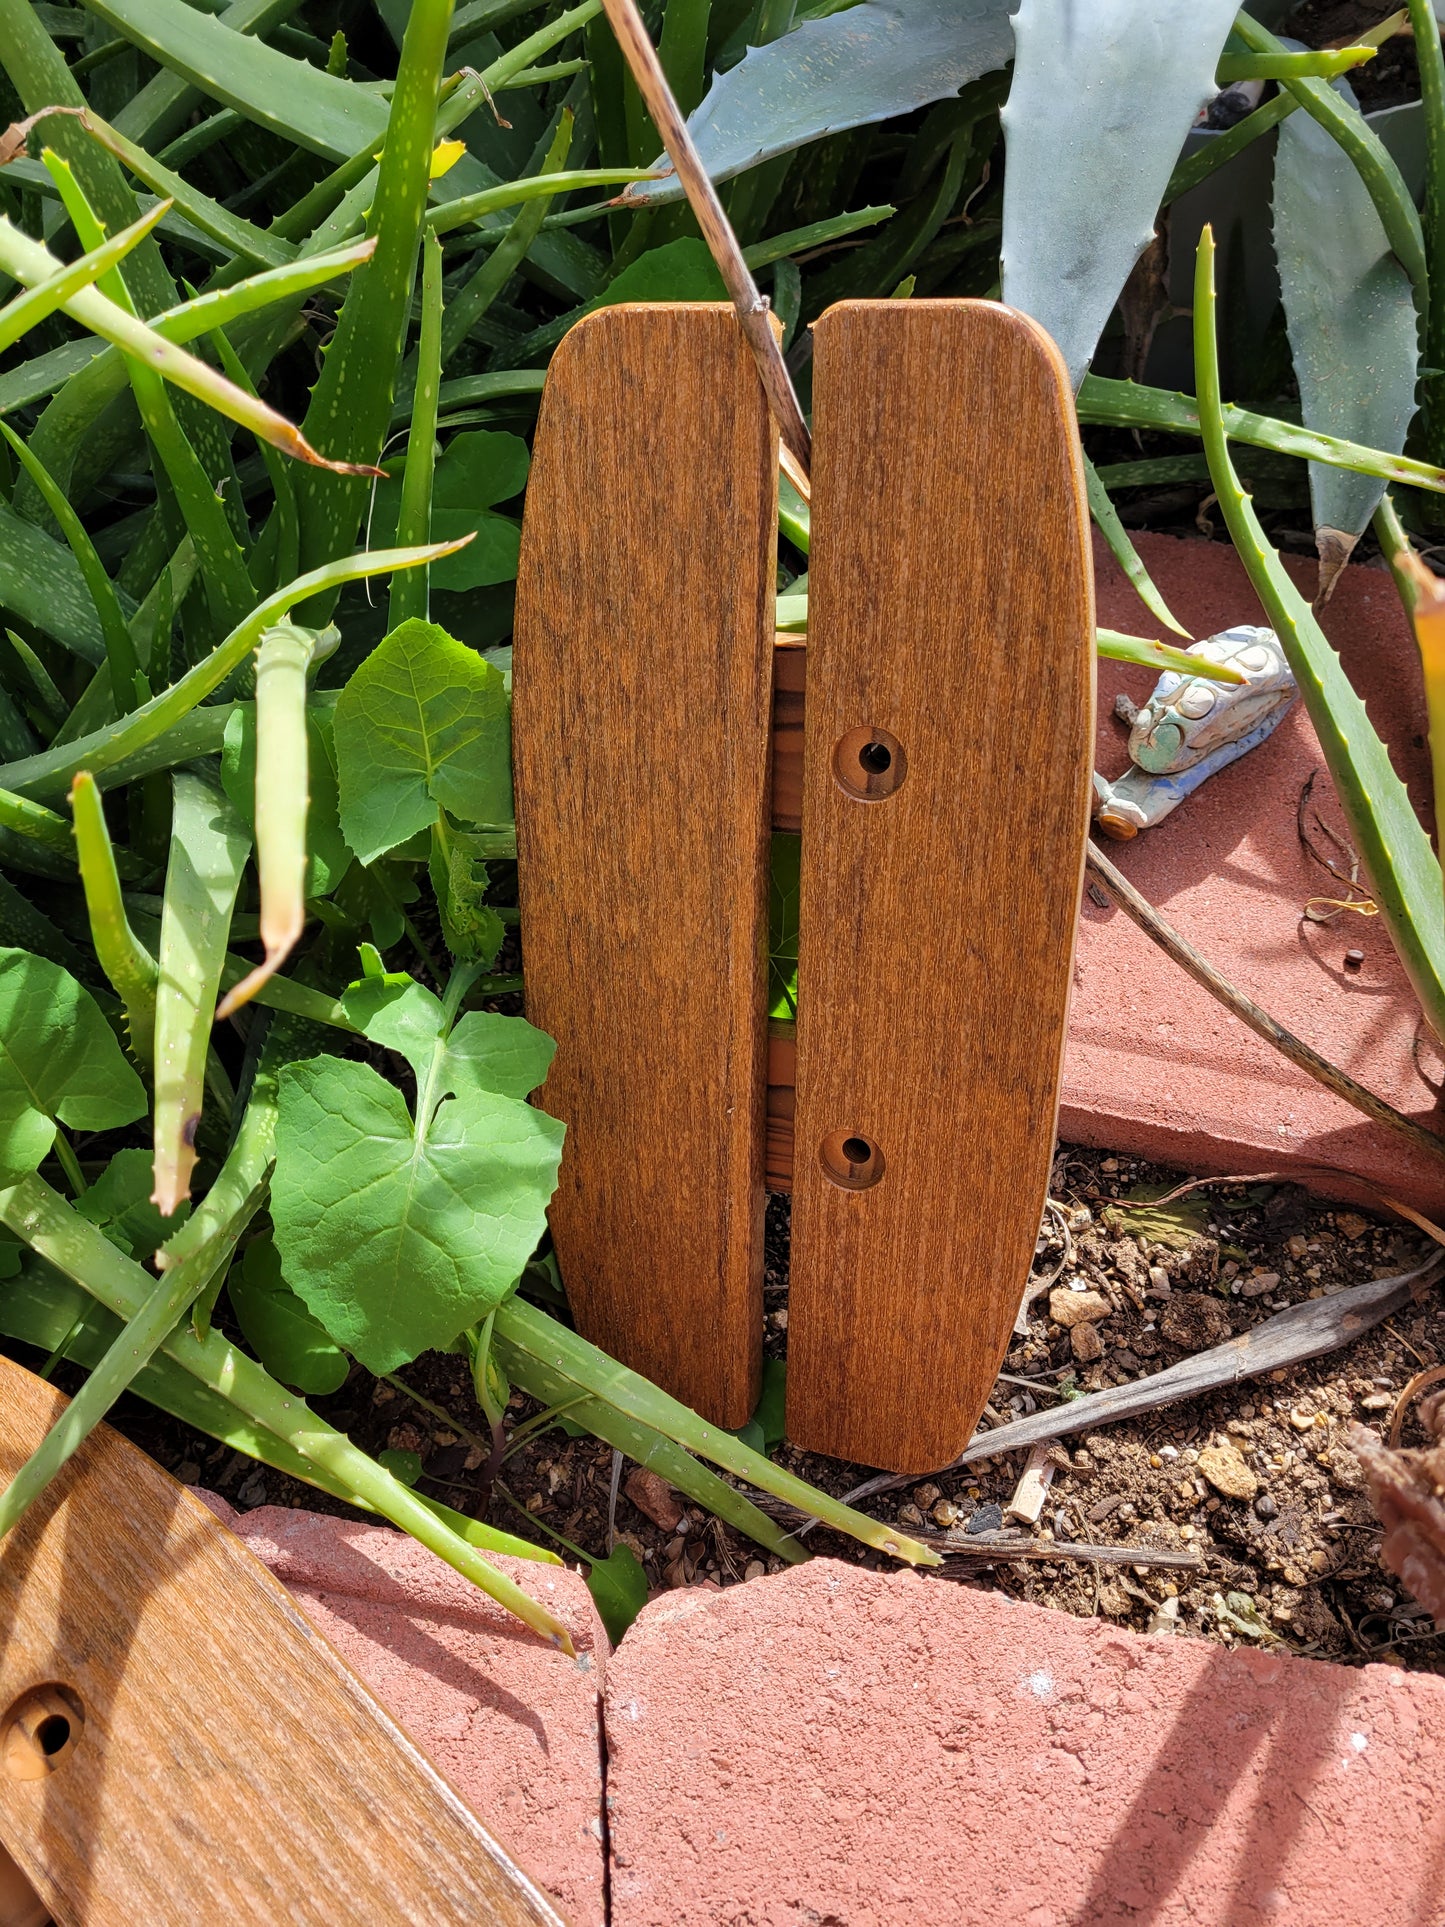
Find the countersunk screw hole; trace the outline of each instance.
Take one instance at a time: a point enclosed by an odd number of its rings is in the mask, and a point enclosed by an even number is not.
[[[858,761],[864,770],[873,775],[881,775],[889,769],[893,761],[892,754],[888,747],[880,742],[874,741],[866,744],[859,750]]]
[[[71,1724],[67,1718],[58,1714],[51,1714],[41,1720],[34,1731],[34,1737],[42,1752],[48,1757],[57,1754],[68,1742],[71,1732]]]
[[[841,1148],[849,1163],[861,1165],[866,1164],[872,1156],[872,1146],[862,1137],[850,1137],[845,1139]]]

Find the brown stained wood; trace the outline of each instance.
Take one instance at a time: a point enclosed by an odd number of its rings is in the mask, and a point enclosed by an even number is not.
[[[539,422],[525,516],[515,629],[513,734],[528,1017],[559,1041],[541,1103],[569,1127],[551,1223],[569,1295],[585,1335],[720,1425],[742,1425],[756,1405],[761,1349],[769,736],[772,688],[777,442],[752,360],[728,307],[651,305],[600,310],[571,331],[551,363]]]
[[[1035,1244],[1051,1160],[1090,794],[1094,689],[1092,580],[1081,464],[1067,379],[1053,344],[1027,319],[989,302],[850,302],[827,313],[815,327],[814,443],[787,1427],[797,1445],[900,1472],[934,1469],[966,1445],[1001,1361]]]
[[[460,1927],[477,1923],[559,1927],[560,1917],[311,1626],[267,1570],[195,1497],[109,1428],[100,1427],[0,1547],[0,1839],[61,1927],[183,1927],[235,1922],[252,1927]],[[0,1481],[8,1481],[67,1402],[51,1386],[0,1357]]]

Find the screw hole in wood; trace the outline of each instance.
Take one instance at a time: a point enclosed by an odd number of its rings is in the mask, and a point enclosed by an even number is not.
[[[823,1171],[830,1181],[845,1189],[860,1190],[869,1188],[878,1182],[884,1174],[885,1162],[881,1149],[873,1140],[857,1132],[834,1131],[822,1140],[819,1156]]]
[[[889,731],[875,727],[861,726],[845,733],[836,744],[833,757],[834,777],[845,792],[857,800],[876,802],[892,795],[904,781],[907,771],[907,759],[902,744]]]
[[[67,1686],[53,1682],[34,1687],[15,1700],[0,1721],[0,1763],[7,1778],[30,1782],[44,1778],[61,1767],[77,1745],[86,1720],[80,1696]]]

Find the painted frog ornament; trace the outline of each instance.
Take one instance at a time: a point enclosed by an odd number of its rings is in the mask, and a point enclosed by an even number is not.
[[[1274,631],[1240,624],[1193,645],[1187,653],[1238,669],[1247,680],[1232,685],[1170,671],[1162,674],[1147,702],[1136,708],[1127,696],[1116,696],[1115,713],[1130,726],[1128,749],[1133,767],[1112,783],[1095,773],[1095,821],[1108,836],[1122,841],[1161,821],[1210,776],[1265,740],[1284,718],[1298,690]]]

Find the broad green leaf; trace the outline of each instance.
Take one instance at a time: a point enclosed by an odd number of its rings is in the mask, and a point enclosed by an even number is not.
[[[719,301],[727,298],[725,286],[705,242],[695,237],[683,237],[642,253],[617,274],[593,306],[603,306],[642,301]]]
[[[740,63],[714,77],[710,90],[687,124],[706,169],[719,182],[825,135],[883,120],[957,94],[964,85],[1007,63],[1013,53],[1006,0],[865,0],[828,18],[808,20],[770,44],[749,49]],[[682,198],[675,177],[659,184],[639,183],[625,190],[627,204],[644,205]]]
[[[443,830],[439,821],[433,840],[429,872],[437,900],[444,940],[454,959],[488,967],[494,962],[506,933],[497,911],[484,901],[489,882],[488,868],[480,852],[483,840],[458,830]]]
[[[608,1558],[591,1561],[586,1583],[610,1641],[616,1647],[647,1602],[649,1589],[645,1570],[627,1544],[617,1543]]]
[[[1183,10],[1174,0],[1023,0],[1013,22],[1017,49],[1012,87],[1002,115],[1007,147],[1003,212],[1002,299],[1037,319],[1058,343],[1076,389],[1133,264],[1153,237],[1155,215],[1182,145],[1200,109],[1216,93],[1215,68],[1236,13],[1236,0],[1199,0]]]
[[[1274,238],[1285,314],[1306,427],[1401,454],[1415,409],[1415,389],[1419,359],[1416,308],[1409,277],[1396,258],[1372,199],[1348,154],[1324,127],[1305,114],[1295,114],[1279,128],[1274,175]],[[1384,481],[1311,462],[1309,484],[1321,566],[1320,588],[1326,596],[1383,496]],[[1344,82],[1336,90],[1353,106],[1354,94]]]
[[[467,823],[503,823],[512,819],[509,710],[501,672],[435,625],[412,619],[386,637],[354,673],[336,704],[334,725],[342,832],[362,863],[369,864],[432,823],[441,808]]]
[[[498,503],[512,499],[526,486],[529,457],[526,443],[517,435],[494,431],[474,431],[453,436],[432,471],[431,539],[440,543],[474,535],[468,546],[433,566],[429,572],[431,587],[444,591],[464,591],[516,578],[521,525],[514,519],[489,512]],[[403,484],[401,463],[393,463],[386,479],[378,483],[370,533],[372,545],[389,547],[396,538]]]
[[[386,1448],[379,1453],[378,1461],[392,1476],[408,1487],[415,1486],[423,1474],[423,1462],[419,1454],[412,1450],[397,1448]]]
[[[13,1184],[40,1165],[54,1141],[56,1121],[81,1131],[108,1130],[136,1121],[145,1111],[145,1090],[93,998],[60,966],[26,951],[0,948],[0,1184]]]
[[[282,1276],[280,1257],[272,1240],[258,1237],[247,1248],[242,1262],[232,1270],[226,1291],[243,1334],[269,1373],[307,1396],[322,1396],[338,1390],[348,1375],[349,1363]]]
[[[308,897],[327,897],[338,887],[353,858],[341,832],[333,734],[334,708],[313,703],[306,712],[310,797],[306,821],[306,839],[309,858],[305,889]],[[238,706],[227,721],[222,761],[222,779],[228,798],[249,827],[254,821],[256,743],[254,706]]]
[[[77,1202],[77,1210],[131,1257],[146,1262],[191,1216],[190,1200],[185,1200],[175,1214],[164,1217],[150,1198],[153,1179],[151,1154],[141,1148],[125,1148],[115,1154],[103,1172]]]
[[[368,1065],[323,1056],[288,1066],[282,1073],[276,1168],[272,1179],[272,1216],[287,1278],[328,1332],[375,1373],[391,1370],[427,1349],[444,1347],[509,1293],[541,1236],[560,1158],[563,1126],[522,1100],[477,1086],[476,1059],[453,1058],[439,1041],[440,1069],[420,1084],[415,1121],[400,1092]]]

